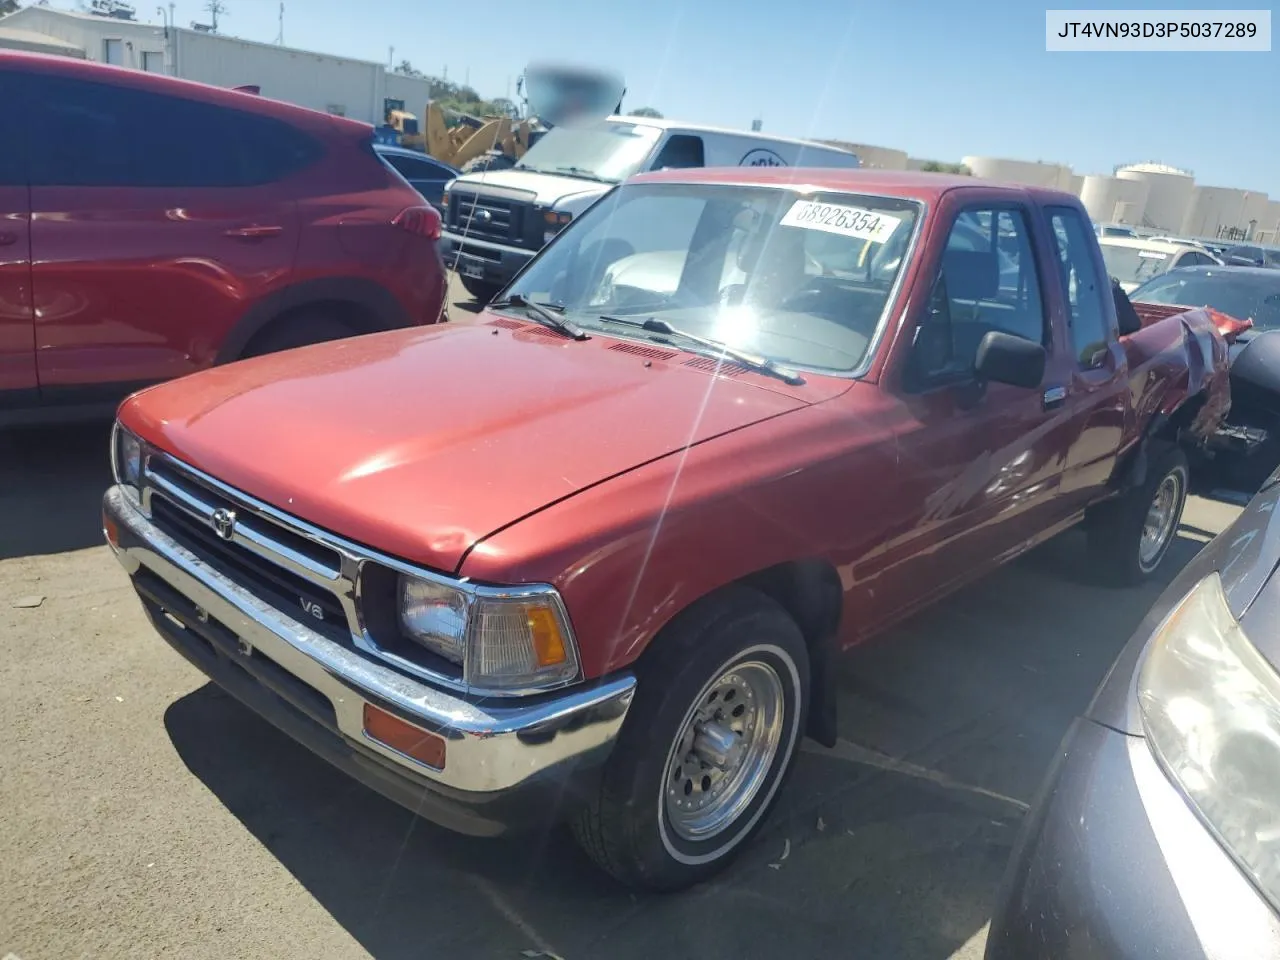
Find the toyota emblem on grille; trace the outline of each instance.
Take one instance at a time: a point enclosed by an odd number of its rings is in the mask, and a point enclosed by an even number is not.
[[[234,511],[224,508],[218,508],[212,513],[211,521],[217,535],[224,540],[229,540],[233,539],[236,520],[236,515]]]
[[[477,214],[478,219],[486,223],[490,222],[492,219],[492,213],[486,209],[481,209]]]

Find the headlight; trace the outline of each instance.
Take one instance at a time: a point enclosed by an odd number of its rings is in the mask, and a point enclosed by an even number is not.
[[[117,422],[113,427],[112,438],[112,464],[115,481],[119,484],[137,490],[142,472],[142,445],[139,439]]]
[[[579,674],[578,654],[559,595],[550,590],[508,594],[468,590],[402,575],[399,582],[400,627],[412,639],[461,667],[466,684],[483,689],[507,690],[548,688],[573,681]]]
[[[1280,796],[1275,788],[1280,779],[1280,676],[1251,643],[1231,613],[1217,572],[1202,580],[1180,603],[1151,640],[1138,681],[1138,699],[1149,745],[1171,779],[1180,786],[1204,822],[1274,904],[1280,908]]]
[[[544,243],[548,243],[572,220],[572,215],[566,212],[547,210],[544,214],[545,227],[544,232]]]

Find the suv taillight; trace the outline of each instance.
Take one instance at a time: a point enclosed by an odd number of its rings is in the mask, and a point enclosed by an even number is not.
[[[428,206],[413,206],[403,210],[392,220],[393,224],[412,233],[434,241],[440,239],[442,227],[440,214],[432,207]]]

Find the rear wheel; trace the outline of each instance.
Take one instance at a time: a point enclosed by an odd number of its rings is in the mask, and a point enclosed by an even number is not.
[[[661,645],[645,654],[635,700],[606,768],[600,793],[573,823],[575,835],[592,859],[622,882],[640,889],[667,890],[685,888],[722,870],[763,822],[794,763],[809,699],[809,660],[803,636],[795,622],[773,600],[753,590],[734,587],[695,604],[654,641]]]
[[[252,339],[241,354],[242,358],[254,357],[317,343],[351,337],[360,333],[353,326],[333,316],[320,311],[304,311],[275,320],[269,324]]]
[[[1160,566],[1176,535],[1188,492],[1189,473],[1186,455],[1178,447],[1166,446],[1157,451],[1153,449],[1144,482],[1117,498],[1095,507],[1089,518],[1088,536],[1091,559],[1095,570],[1109,583],[1136,584],[1152,576]]]
[[[459,273],[459,278],[464,288],[481,304],[486,304],[493,300],[501,289],[500,285],[464,276]]]

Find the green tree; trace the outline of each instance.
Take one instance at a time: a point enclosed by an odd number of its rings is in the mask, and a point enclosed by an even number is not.
[[[394,71],[396,73],[408,76],[422,78],[424,74],[412,66],[411,62],[406,59],[401,61]]]
[[[18,0],[0,0],[0,17],[16,12],[19,8]]]
[[[957,163],[943,163],[936,161],[928,161],[921,165],[921,170],[925,172],[936,172],[954,174],[966,176],[972,176],[971,170],[963,164]]]
[[[654,108],[646,106],[628,112],[630,116],[659,119],[663,119],[663,114]]]

